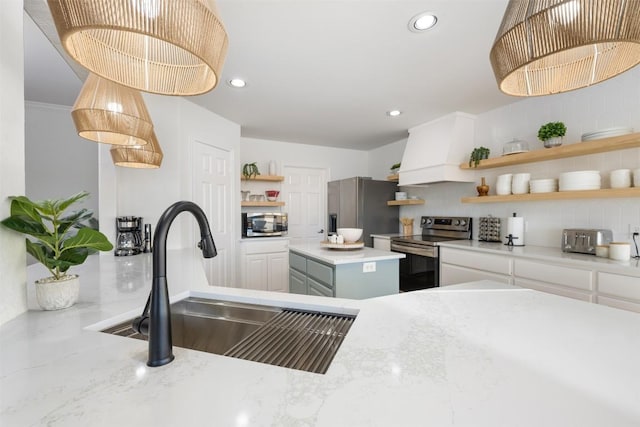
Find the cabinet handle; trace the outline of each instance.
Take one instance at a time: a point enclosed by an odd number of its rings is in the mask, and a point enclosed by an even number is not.
[[[316,233],[320,234],[324,233],[324,229],[322,229]]]

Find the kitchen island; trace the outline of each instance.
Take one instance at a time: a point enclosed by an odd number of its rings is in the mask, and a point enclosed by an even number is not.
[[[404,258],[404,254],[385,251],[365,247],[352,250],[342,250],[325,248],[316,243],[289,245],[289,291],[293,293],[354,299],[362,299],[395,294],[399,294],[399,259]]]
[[[190,294],[231,300],[300,308],[357,313],[357,318],[325,375],[314,374],[173,347],[176,360],[160,368],[146,367],[147,343],[85,329],[88,325],[113,323],[140,313],[150,287],[150,257],[146,254],[133,257],[94,256],[77,270],[82,279],[80,303],[70,309],[46,313],[36,308],[30,284],[29,311],[0,327],[0,426],[205,426],[530,426],[640,426],[640,315],[526,289],[499,286],[490,281],[363,300],[318,297],[207,286],[198,255],[189,250],[169,251],[169,290],[175,300]],[[29,266],[30,280],[42,273]]]

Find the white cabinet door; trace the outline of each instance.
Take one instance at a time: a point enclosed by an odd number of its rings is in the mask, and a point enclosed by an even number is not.
[[[597,272],[598,290],[596,302],[600,304],[623,309],[636,312],[640,312],[640,278],[631,276],[615,274],[604,272]]]
[[[510,276],[464,267],[448,264],[441,264],[440,273],[440,286],[445,286],[481,280],[492,280],[500,283],[513,284]]]
[[[514,285],[543,292],[549,293],[561,296],[588,302],[594,302],[594,294],[578,290],[574,288],[566,287],[560,285],[515,277],[514,281]]]
[[[242,286],[247,289],[268,290],[268,256],[265,254],[253,254],[245,256],[244,265],[244,273],[245,280]]]
[[[374,249],[389,251],[391,250],[390,245],[391,243],[390,239],[386,238],[380,238],[374,237],[373,240],[373,245]]]
[[[278,253],[270,254],[267,257],[268,271],[268,277],[267,290],[281,292],[289,292],[289,286],[288,281],[289,277],[288,252],[282,252]]]

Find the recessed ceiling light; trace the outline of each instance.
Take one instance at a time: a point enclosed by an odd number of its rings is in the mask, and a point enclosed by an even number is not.
[[[410,31],[416,32],[420,32],[425,31],[432,28],[436,25],[437,21],[437,17],[431,13],[427,12],[423,12],[414,16],[409,22],[408,26]]]
[[[390,110],[392,111],[387,111],[387,113],[386,114],[391,117],[396,117],[402,114],[402,112],[398,110]]]
[[[228,82],[229,85],[235,88],[243,88],[246,86],[246,82],[242,79],[238,78],[232,78],[234,79],[230,79]]]

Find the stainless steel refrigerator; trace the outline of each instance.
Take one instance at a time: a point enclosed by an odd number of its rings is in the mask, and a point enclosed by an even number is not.
[[[366,177],[356,177],[328,182],[328,234],[336,233],[337,228],[363,228],[363,240],[366,246],[371,247],[372,241],[371,234],[378,234],[399,233],[399,206],[388,206],[387,202],[394,199],[397,186],[395,182],[374,180]]]

